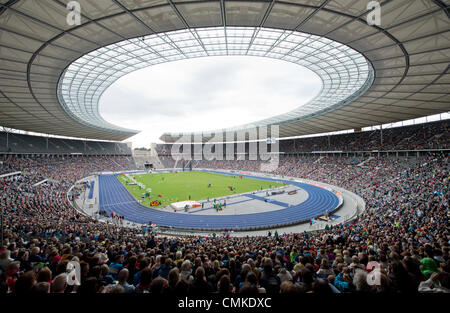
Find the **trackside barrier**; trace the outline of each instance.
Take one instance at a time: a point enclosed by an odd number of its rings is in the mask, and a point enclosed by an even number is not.
[[[253,175],[262,177],[277,178],[311,184],[324,188],[334,193],[339,198],[339,204],[333,211],[327,213],[331,214],[338,210],[343,204],[343,199],[342,192],[345,192],[360,199],[355,199],[357,203],[357,208],[353,214],[348,214],[337,219],[326,222],[317,222],[304,231],[314,231],[323,230],[326,224],[334,226],[352,219],[355,217],[359,210],[365,210],[365,203],[362,198],[347,190],[337,187],[335,188],[341,191],[334,190],[330,185],[309,180],[292,177],[280,176],[272,174],[268,174],[251,172],[246,171],[244,175]],[[188,228],[184,229],[182,228],[164,227],[157,230],[156,233],[167,234],[180,235],[188,233],[193,235],[199,232],[220,232],[224,229],[202,228],[194,229]],[[237,232],[242,231],[256,231],[272,229],[291,226],[309,222],[309,218],[305,220],[301,220],[265,226],[245,227],[233,227],[229,229]],[[99,172],[103,174],[140,173],[147,173],[147,171],[135,171],[105,172]],[[89,215],[85,211],[78,207],[78,205],[69,201],[76,210],[85,215]],[[217,171],[228,172],[236,174],[244,174],[242,171],[216,169]],[[173,169],[154,170],[154,172],[159,172],[172,171]],[[210,171],[215,169],[192,169],[196,171]],[[82,181],[86,181],[87,178],[83,178],[76,182],[76,184]],[[136,228],[143,225],[132,223]],[[67,199],[69,192],[73,189],[72,185],[67,194]]]

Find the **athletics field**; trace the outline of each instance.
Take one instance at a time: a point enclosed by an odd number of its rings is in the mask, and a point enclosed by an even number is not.
[[[131,181],[125,176],[119,174],[118,179],[134,197],[141,201],[141,204],[149,206],[152,201],[159,201],[160,205],[155,206],[164,206],[174,202],[189,200],[205,200],[209,197],[212,200],[220,197],[283,186],[283,183],[250,178],[213,173],[196,171],[191,172],[161,173],[131,175],[136,181],[143,184],[145,188],[134,185],[126,184]],[[149,187],[152,191],[149,197],[142,197],[146,192]],[[234,188],[231,191],[229,187]]]

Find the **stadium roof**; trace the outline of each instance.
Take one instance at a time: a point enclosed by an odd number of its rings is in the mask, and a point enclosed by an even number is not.
[[[381,1],[381,26],[369,26],[366,21],[368,1],[340,0],[241,1],[131,0],[114,0],[78,1],[81,6],[81,25],[67,25],[67,1],[51,0],[30,1],[18,0],[0,0],[0,126],[65,136],[112,140],[122,140],[134,135],[136,131],[124,129],[104,121],[98,111],[98,102],[103,91],[116,80],[127,73],[149,65],[186,58],[211,55],[238,54],[272,57],[308,66],[323,79],[322,93],[310,103],[288,114],[264,120],[230,129],[232,131],[257,125],[280,124],[280,137],[303,135],[370,126],[450,111],[450,30],[449,1],[393,0]],[[161,138],[167,141],[175,141],[179,134],[167,134]]]

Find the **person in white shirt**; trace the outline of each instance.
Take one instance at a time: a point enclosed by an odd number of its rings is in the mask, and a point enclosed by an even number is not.
[[[439,273],[433,273],[428,280],[424,281],[423,281],[419,284],[418,291],[421,293],[450,293],[450,274],[446,272],[441,272]]]

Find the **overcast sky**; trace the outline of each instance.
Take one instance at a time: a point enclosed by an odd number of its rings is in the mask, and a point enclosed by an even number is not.
[[[212,130],[244,124],[287,112],[309,101],[320,92],[321,82],[317,75],[303,67],[283,61],[265,58],[224,56],[184,60],[157,65],[128,74],[117,81],[105,91],[100,100],[100,112],[104,119],[119,126],[140,130],[139,134],[126,141],[133,141],[133,147],[149,147],[152,142],[160,142],[159,137],[165,132],[183,132]]]

